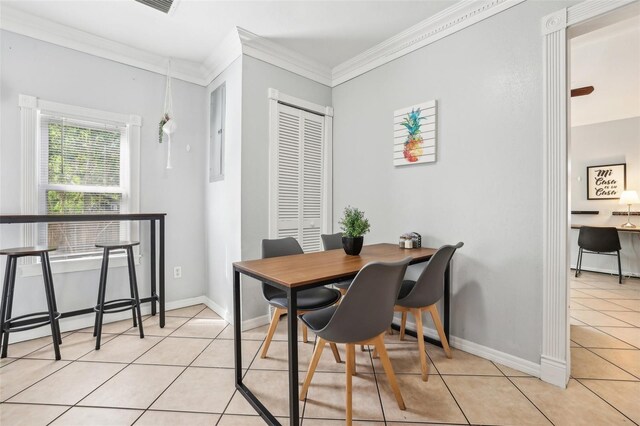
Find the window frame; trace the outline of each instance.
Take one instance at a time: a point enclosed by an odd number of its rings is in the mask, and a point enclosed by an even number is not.
[[[22,172],[21,181],[21,214],[39,214],[40,203],[39,196],[42,189],[40,175],[41,115],[59,116],[83,122],[106,124],[124,128],[121,137],[126,139],[126,147],[121,143],[121,172],[120,183],[123,195],[121,205],[121,213],[139,213],[140,172],[140,129],[142,121],[140,116],[123,114],[87,108],[43,100],[29,95],[20,95],[19,100],[21,127]],[[53,274],[99,269],[101,256],[89,254],[84,256],[51,258]],[[26,246],[37,243],[38,233],[37,224],[23,224],[21,232],[21,244]],[[19,268],[21,276],[33,276],[41,273],[40,264],[24,262]],[[110,266],[123,267],[127,265],[125,255],[118,255],[111,258]],[[139,223],[131,222],[129,236],[133,239],[139,239]],[[139,265],[140,254],[137,248],[135,260]]]

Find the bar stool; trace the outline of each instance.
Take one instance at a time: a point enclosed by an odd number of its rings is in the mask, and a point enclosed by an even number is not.
[[[100,349],[101,334],[103,322],[103,314],[122,312],[131,309],[133,321],[133,326],[139,328],[140,338],[144,338],[139,296],[138,292],[134,260],[132,247],[139,245],[139,242],[131,241],[116,241],[96,244],[96,247],[103,248],[103,256],[99,287],[97,304],[94,309],[96,315],[93,335],[96,337],[96,350]],[[130,290],[131,298],[118,299],[105,302],[106,289],[109,255],[111,251],[125,249],[127,255],[128,267]]]
[[[31,247],[12,248],[0,250],[0,255],[8,255],[3,288],[2,301],[0,311],[0,337],[2,341],[2,350],[0,358],[7,358],[9,333],[29,330],[49,324],[51,325],[53,344],[56,360],[61,360],[59,346],[62,342],[59,324],[60,314],[57,310],[51,270],[48,253],[56,250],[56,247],[37,246]],[[45,293],[48,307],[48,311],[28,314],[11,318],[18,258],[31,256],[40,257],[42,267]]]

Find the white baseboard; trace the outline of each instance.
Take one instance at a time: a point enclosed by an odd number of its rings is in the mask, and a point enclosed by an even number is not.
[[[597,268],[589,267],[586,270],[584,267],[580,270],[583,272],[594,272],[612,275],[618,276],[618,270],[616,269]],[[627,272],[626,274],[623,269],[623,277],[631,277],[640,278],[640,274],[633,272]],[[570,269],[574,271],[576,270],[576,265],[570,265]]]
[[[61,332],[73,331],[88,327],[94,327],[95,315],[90,313],[81,316],[66,318],[60,320],[60,326]],[[50,335],[51,331],[50,326],[45,326],[22,332],[10,334],[10,343],[14,343]],[[165,308],[167,310],[177,309],[202,303],[206,304],[205,296],[199,296],[193,298],[183,299],[166,303]],[[131,318],[130,310],[106,315],[104,317],[104,324],[119,321],[124,319]],[[143,316],[151,313],[151,306],[145,303],[141,307],[141,312]]]
[[[233,316],[232,312],[228,311],[229,310],[223,308],[212,300],[206,296],[201,296],[203,300],[202,304],[203,303],[230,324],[233,324]]]
[[[451,335],[449,339],[450,346],[468,353],[493,361],[522,372],[537,377],[541,377],[541,365],[528,360],[523,359],[510,354],[493,349],[455,336]],[[423,331],[424,335],[435,339],[440,339],[436,331],[423,325]],[[415,324],[407,320],[407,330],[411,330],[415,331]]]
[[[567,372],[568,367],[566,362],[542,356],[541,358],[540,375],[541,380],[565,389],[569,378]]]
[[[201,303],[205,303],[209,308],[215,312],[230,324],[233,324],[233,316],[232,312],[228,310],[223,308],[219,305],[207,297],[202,295],[204,301]],[[269,315],[265,315],[250,319],[242,321],[241,330],[244,331],[248,330],[265,325],[270,323],[270,319]]]

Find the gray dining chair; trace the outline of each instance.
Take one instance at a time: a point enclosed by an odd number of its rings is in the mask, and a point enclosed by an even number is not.
[[[326,343],[346,344],[346,425],[352,425],[352,377],[355,373],[355,344],[373,344],[378,352],[385,372],[400,409],[404,410],[405,406],[384,342],[384,335],[393,320],[394,306],[404,274],[411,258],[407,257],[401,261],[392,263],[374,262],[365,265],[354,279],[346,295],[340,304],[301,315],[301,319],[317,336],[316,345],[300,395],[300,401],[305,399],[312,379]]]
[[[447,358],[451,358],[451,352],[436,305],[439,300],[444,296],[444,284],[445,274],[450,261],[457,249],[463,246],[462,241],[454,245],[445,245],[439,248],[429,261],[425,268],[416,281],[410,280],[403,280],[395,307],[395,312],[402,312],[401,323],[400,340],[404,340],[407,314],[411,313],[415,318],[417,338],[420,352],[421,368],[423,382],[428,380],[428,367],[423,333],[422,312],[426,310],[430,313],[439,336]]]
[[[287,296],[286,292],[266,283],[262,282],[262,288],[263,296],[268,303],[275,308],[273,315],[261,353],[261,358],[266,358],[271,341],[275,332],[281,316],[287,313],[288,305]],[[319,287],[300,291],[297,296],[298,314],[316,310],[331,306],[338,302],[341,297],[340,292],[334,289],[330,289],[325,287]],[[297,240],[291,237],[277,239],[266,239],[262,240],[262,258],[268,258],[291,255],[304,254],[304,253]],[[307,332],[307,328],[303,323],[302,327],[304,343],[308,342]],[[340,358],[337,350],[334,346],[334,354],[336,361],[340,362]]]
[[[584,253],[602,255],[617,256],[619,284],[622,284],[622,275],[620,255],[621,246],[618,231],[615,227],[599,227],[581,226],[579,231],[578,242],[579,249],[575,274],[577,278],[581,272],[582,264],[582,258]]]
[[[343,249],[342,240],[343,233],[336,233],[334,234],[321,234],[322,241],[324,250],[330,250]],[[344,295],[349,287],[352,281],[352,279],[345,280],[339,281],[333,284],[335,288],[336,288]]]

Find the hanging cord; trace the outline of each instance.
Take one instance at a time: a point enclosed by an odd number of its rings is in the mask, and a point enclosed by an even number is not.
[[[173,111],[171,91],[171,60],[170,58],[168,66],[166,80],[165,94],[164,107],[164,113],[167,114],[171,118],[173,118]]]

